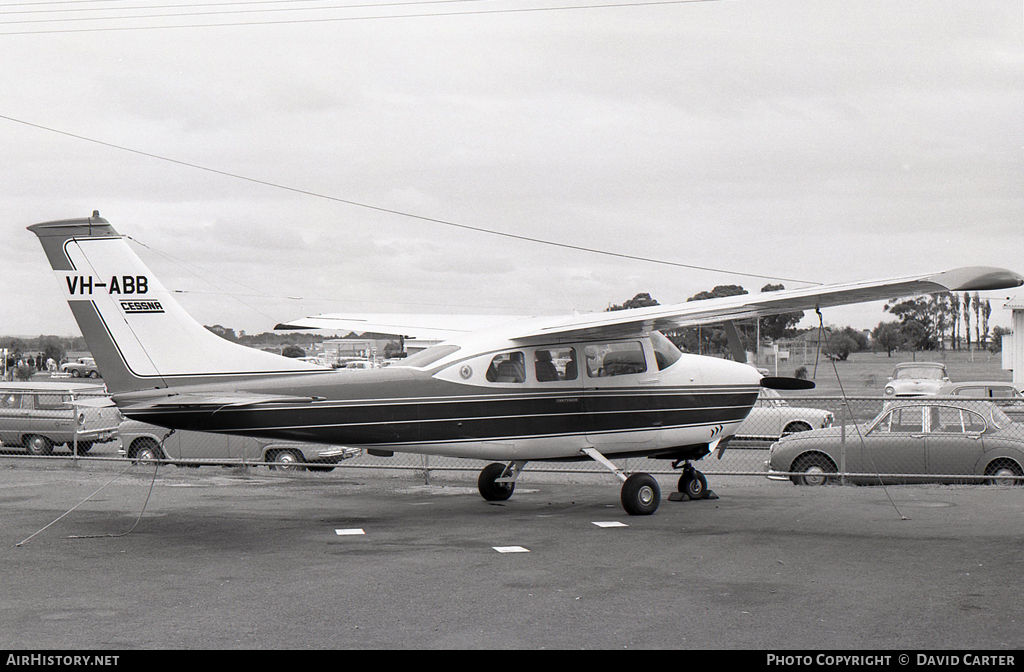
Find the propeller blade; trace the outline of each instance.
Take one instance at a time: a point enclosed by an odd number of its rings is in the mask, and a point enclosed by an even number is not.
[[[761,379],[760,383],[762,387],[779,390],[806,390],[815,388],[815,383],[810,380],[796,378],[764,376]]]

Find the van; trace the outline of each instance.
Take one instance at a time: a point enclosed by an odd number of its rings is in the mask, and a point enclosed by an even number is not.
[[[108,395],[104,386],[84,383],[62,382],[2,382],[0,386],[0,442],[5,447],[22,447],[29,455],[50,455],[55,446],[66,445],[69,452],[74,453],[77,444],[77,454],[84,455],[96,444],[116,439],[121,414],[114,406],[97,407]],[[88,402],[100,402],[89,406]]]
[[[349,447],[257,438],[226,434],[169,429],[134,420],[125,420],[120,424],[121,455],[139,462],[165,460],[178,466],[233,465],[248,463],[265,463],[272,469],[287,471],[331,471],[339,461],[361,455],[361,449]]]

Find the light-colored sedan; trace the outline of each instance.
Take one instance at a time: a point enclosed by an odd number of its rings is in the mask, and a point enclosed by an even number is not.
[[[166,460],[179,466],[229,465],[267,463],[271,469],[329,471],[340,461],[360,455],[362,451],[357,448],[255,438],[232,435],[169,429],[133,420],[124,420],[118,429],[122,444],[119,452],[129,458],[142,462]]]
[[[761,388],[758,399],[745,420],[738,428],[734,438],[735,441],[775,441],[784,436],[797,432],[807,431],[831,426],[834,419],[833,413],[823,409],[795,406],[791,406],[777,391],[767,388]]]
[[[790,480],[799,485],[821,485],[833,480],[841,468],[849,481],[866,483],[981,482],[1004,485],[1019,483],[1024,475],[1024,426],[1014,423],[995,405],[990,402],[963,400],[947,397],[898,400],[890,401],[876,418],[860,426],[834,427],[786,436],[771,446],[768,462],[768,479]]]
[[[945,365],[939,362],[905,362],[896,365],[893,372],[884,389],[885,398],[900,397],[913,397],[935,395],[943,385],[949,382],[948,376]]]

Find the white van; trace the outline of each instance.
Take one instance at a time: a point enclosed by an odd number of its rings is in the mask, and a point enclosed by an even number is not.
[[[31,455],[49,455],[55,446],[66,445],[69,452],[74,452],[77,441],[77,454],[84,455],[96,444],[116,439],[121,416],[114,406],[79,405],[78,402],[100,402],[108,395],[103,385],[67,382],[1,382],[0,387],[0,442],[5,447],[21,447]]]

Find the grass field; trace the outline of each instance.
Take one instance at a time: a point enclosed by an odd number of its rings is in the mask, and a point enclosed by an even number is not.
[[[834,363],[823,357],[819,358],[816,369],[813,360],[806,364],[801,361],[781,363],[778,370],[779,376],[793,376],[799,367],[805,366],[817,387],[805,394],[819,396],[835,396],[841,394],[840,383],[847,396],[880,395],[896,364],[915,360],[911,353],[895,353],[890,357],[884,353],[864,352],[854,352],[847,360]],[[916,353],[916,361],[930,361],[941,362],[946,365],[950,380],[955,382],[975,380],[1012,381],[1012,372],[1001,368],[1001,353],[952,351],[928,351]]]

